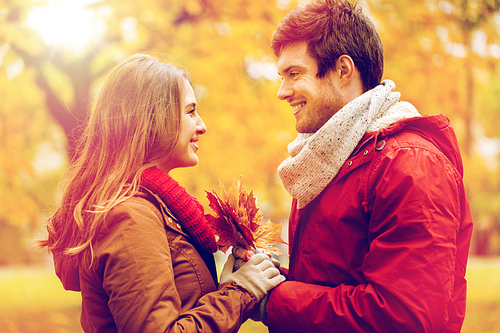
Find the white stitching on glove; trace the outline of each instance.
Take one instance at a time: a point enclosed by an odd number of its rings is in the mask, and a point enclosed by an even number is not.
[[[268,291],[275,287],[285,280],[285,278],[273,264],[266,254],[261,253],[255,255],[251,258],[235,272],[232,272],[235,260],[234,256],[231,254],[225,264],[220,277],[220,285],[233,282],[242,287],[255,296],[258,302],[266,295]]]

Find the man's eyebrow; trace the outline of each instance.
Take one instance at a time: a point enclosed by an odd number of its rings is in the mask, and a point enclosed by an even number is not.
[[[303,69],[304,67],[304,66],[296,64],[292,64],[288,66],[282,71],[280,72],[279,70],[278,73],[279,75],[286,74],[292,70],[293,69]]]

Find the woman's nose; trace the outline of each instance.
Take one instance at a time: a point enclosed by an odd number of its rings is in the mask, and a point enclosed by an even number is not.
[[[205,124],[199,115],[196,124],[196,130],[199,135],[202,134],[206,133],[207,129],[206,125]]]

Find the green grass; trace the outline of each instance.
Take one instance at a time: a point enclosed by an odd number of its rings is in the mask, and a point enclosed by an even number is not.
[[[74,306],[80,306],[81,297],[79,293],[65,291],[52,269],[42,268],[12,268],[0,270],[0,279],[2,288],[0,288],[0,309],[2,312],[9,309],[13,309],[36,310],[42,308],[46,310],[59,310]]]
[[[52,269],[42,268],[11,268],[0,270],[0,323],[1,331],[7,333],[43,333],[47,332],[62,333],[83,333],[79,323],[81,297],[79,293],[65,291]]]
[[[7,333],[43,333],[47,332],[62,333],[82,333],[79,323],[80,307],[81,299],[79,293],[65,291],[51,269],[43,268],[11,268],[0,270],[0,331]],[[500,258],[486,259],[471,258],[467,272],[468,290],[467,312],[462,332],[467,333],[479,333],[500,332]],[[259,333],[268,331],[261,323],[247,321],[239,332],[248,333]]]
[[[470,258],[466,276],[468,283],[468,293],[466,315],[462,331],[464,333],[500,332],[500,258]]]

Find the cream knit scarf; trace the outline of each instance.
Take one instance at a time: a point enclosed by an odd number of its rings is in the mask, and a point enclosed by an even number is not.
[[[303,208],[321,193],[324,188],[328,185],[351,154],[365,133],[373,132],[385,128],[401,119],[421,116],[414,106],[407,102],[399,102],[400,93],[394,92],[395,84],[389,80],[384,80],[381,84],[348,103],[325,123],[316,133],[299,133],[298,137],[288,145],[289,156],[278,168],[278,173],[284,186],[291,195],[298,200],[298,209]]]

